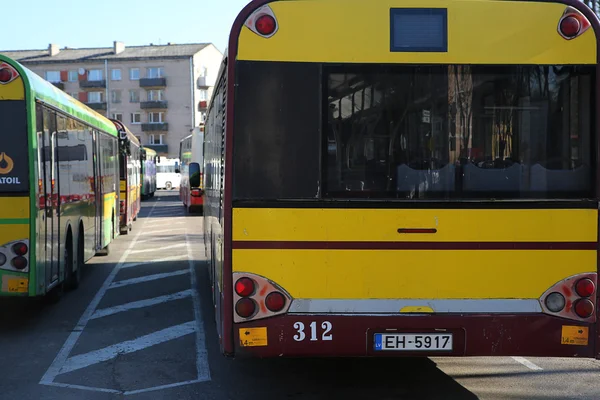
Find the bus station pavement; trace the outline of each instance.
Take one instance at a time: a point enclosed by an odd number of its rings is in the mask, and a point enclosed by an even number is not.
[[[575,359],[500,357],[492,358],[312,359],[228,359],[219,353],[203,244],[201,215],[186,212],[175,191],[158,191],[155,197],[142,203],[142,210],[131,232],[116,239],[108,256],[94,258],[85,266],[79,290],[67,292],[57,304],[16,299],[0,299],[0,400],[18,400],[202,399],[371,399],[375,400],[420,399],[600,399],[600,361],[585,359]]]

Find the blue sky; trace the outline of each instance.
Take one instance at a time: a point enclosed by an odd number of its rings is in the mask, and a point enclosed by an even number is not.
[[[0,50],[37,49],[46,49],[49,43],[55,43],[61,47],[111,47],[114,40],[123,41],[127,45],[182,43],[213,42],[222,53],[226,49],[230,28],[239,12],[250,0],[113,0],[83,1],[65,0],[54,2],[39,0],[11,2],[10,13],[14,17],[3,20],[3,32],[13,32],[10,40],[2,40]]]

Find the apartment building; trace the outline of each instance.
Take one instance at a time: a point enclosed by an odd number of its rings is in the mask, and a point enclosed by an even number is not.
[[[169,157],[178,157],[179,142],[196,127],[203,123],[206,113],[207,104],[212,94],[223,55],[215,46],[209,43],[127,46],[122,42],[115,41],[112,48],[87,48],[75,49],[51,44],[44,50],[0,51],[4,54],[20,62],[59,88],[103,115],[123,121],[145,146],[153,148],[161,155]]]

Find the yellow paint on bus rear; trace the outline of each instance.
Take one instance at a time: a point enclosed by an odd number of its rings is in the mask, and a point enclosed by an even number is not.
[[[559,3],[479,0],[306,0],[289,0],[269,3],[279,23],[279,29],[273,37],[266,39],[259,36],[244,27],[239,39],[238,60],[306,62],[388,63],[495,64],[594,64],[596,60],[596,39],[593,29],[589,29],[581,36],[573,40],[565,40],[557,32],[558,22],[567,6]],[[417,53],[413,52],[390,52],[390,8],[432,7],[448,9],[448,52]]]
[[[597,257],[595,250],[327,250],[235,249],[233,253],[233,271],[255,273],[274,281],[296,298],[339,299],[511,299],[536,299],[552,285],[571,275],[596,271]],[[444,210],[252,209],[233,209],[233,241],[326,241],[397,242],[596,242],[598,210]],[[438,228],[436,234],[398,234],[398,228]]]
[[[24,100],[25,93],[23,81],[21,77],[19,77],[14,80],[8,84],[0,85],[0,100]]]

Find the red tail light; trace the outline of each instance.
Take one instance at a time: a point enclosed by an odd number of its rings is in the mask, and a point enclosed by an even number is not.
[[[10,69],[6,68],[2,68],[1,70],[0,68],[0,82],[3,83],[7,83],[11,81],[13,77],[12,71]]]
[[[567,7],[567,8],[559,21],[558,27],[558,31],[560,35],[564,38],[568,40],[574,39],[584,33],[591,25],[588,19],[578,10],[572,7]]]
[[[238,315],[244,318],[248,318],[254,315],[256,308],[256,303],[252,299],[248,298],[241,298],[236,304],[235,308]]]
[[[190,193],[191,193],[191,196],[196,197],[201,197],[202,195],[202,190],[200,189],[192,189]]]
[[[25,257],[18,257],[14,258],[11,262],[12,265],[15,269],[22,270],[26,268],[28,263],[27,264],[27,259],[23,258]]]
[[[575,286],[575,289],[578,295],[582,297],[589,297],[593,294],[595,290],[595,286],[592,280],[585,278],[587,279],[582,279],[577,282]]]
[[[120,202],[120,213],[123,214],[125,213],[125,202],[126,201],[122,200]]]
[[[276,22],[274,18],[270,15],[263,15],[257,19],[255,25],[256,29],[260,34],[264,36],[268,36],[274,33],[276,26]]]
[[[28,253],[28,248],[26,244],[24,243],[17,243],[12,246],[13,252],[19,256],[23,256]]]
[[[255,292],[255,286],[254,281],[253,281],[249,278],[241,278],[236,282],[235,287],[235,291],[239,296],[243,297],[247,297],[251,295]]]
[[[587,318],[591,316],[593,314],[594,310],[594,305],[592,301],[588,299],[579,299],[575,304],[574,310],[577,315],[582,318]]]
[[[286,300],[282,293],[277,292],[273,292],[268,295],[267,296],[265,300],[265,304],[267,308],[268,309],[273,312],[277,312],[281,310],[285,307],[286,304]]]

